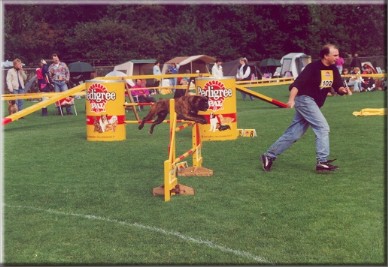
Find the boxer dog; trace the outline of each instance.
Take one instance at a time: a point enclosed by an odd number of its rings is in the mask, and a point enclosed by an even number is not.
[[[186,95],[175,99],[175,110],[177,114],[177,119],[184,120],[192,121],[203,124],[206,124],[207,122],[204,116],[198,115],[198,111],[205,111],[209,108],[208,99],[207,97],[194,95]],[[144,126],[145,122],[151,120],[156,116],[157,117],[153,122],[148,133],[152,134],[153,130],[156,125],[161,123],[166,117],[169,112],[169,103],[170,99],[159,99],[151,108],[149,112],[142,120],[138,128],[140,131]]]

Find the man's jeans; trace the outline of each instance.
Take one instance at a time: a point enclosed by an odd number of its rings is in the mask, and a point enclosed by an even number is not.
[[[291,124],[281,137],[271,146],[265,154],[267,156],[275,159],[279,155],[287,149],[295,142],[301,138],[307,130],[310,125],[315,133],[316,153],[316,159],[321,162],[326,162],[330,154],[329,137],[330,128],[325,118],[313,98],[304,95],[295,97],[295,110],[296,112],[293,120]]]
[[[68,89],[67,85],[65,81],[53,81],[54,85],[54,88],[55,92],[62,92],[68,90]]]
[[[68,88],[68,87],[65,81],[53,81],[54,85],[54,88],[55,92],[63,92],[69,89]],[[70,106],[66,106],[66,110],[67,114],[70,114],[71,113],[71,109]],[[58,106],[58,110],[59,110],[62,108]]]
[[[16,102],[17,108],[18,106],[18,111],[22,110],[23,108],[23,99],[17,99]],[[21,89],[15,90],[14,88],[13,93],[14,94],[25,94],[25,89]]]

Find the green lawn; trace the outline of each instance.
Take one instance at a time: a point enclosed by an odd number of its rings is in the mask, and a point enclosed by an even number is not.
[[[356,117],[351,113],[366,108],[385,108],[386,92],[370,92],[341,97],[330,97],[322,109],[331,127],[331,155],[341,169],[330,174],[316,174],[314,136],[310,128],[305,136],[277,159],[270,173],[262,172],[259,157],[284,131],[292,119],[294,109],[282,109],[259,100],[243,101],[237,92],[238,128],[255,128],[258,137],[242,138],[232,141],[204,142],[202,152],[204,159],[203,166],[212,169],[215,174],[211,177],[180,177],[179,183],[195,188],[195,196],[173,196],[170,202],[164,202],[161,197],[152,196],[152,189],[163,183],[163,163],[167,158],[168,124],[156,126],[153,136],[148,134],[148,125],[140,132],[134,124],[126,126],[127,140],[118,142],[92,142],[86,140],[85,105],[83,98],[77,101],[78,116],[56,116],[53,105],[49,107],[50,116],[43,117],[37,112],[4,127],[4,246],[5,264],[46,265],[70,264],[83,265],[91,264],[112,265],[148,265],[152,264],[207,265],[228,264],[232,265],[285,264],[386,265],[385,161],[386,149],[385,136],[386,116]],[[256,88],[258,92],[285,102],[288,97],[287,86]],[[177,134],[177,155],[191,147],[191,133],[188,129]],[[133,120],[133,114],[127,112],[127,118]]]

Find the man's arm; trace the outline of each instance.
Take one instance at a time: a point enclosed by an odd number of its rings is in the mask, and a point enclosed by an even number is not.
[[[295,104],[295,98],[298,92],[298,89],[296,87],[292,87],[292,89],[290,91],[289,99],[287,103],[287,107],[289,108],[293,108]]]
[[[8,90],[12,93],[13,92],[12,81],[12,75],[10,71],[10,69],[7,73],[6,80]]]

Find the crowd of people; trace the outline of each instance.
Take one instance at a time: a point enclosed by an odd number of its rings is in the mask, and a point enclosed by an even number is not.
[[[368,75],[377,73],[376,69],[372,66],[368,64],[363,65],[356,52],[352,58],[350,65],[346,65],[344,59],[340,54],[336,60],[335,65],[341,75],[344,85],[350,88],[350,94],[354,92],[368,92],[376,90],[384,90],[386,85],[384,79],[364,75]],[[60,61],[59,54],[52,54],[52,63],[48,65],[44,58],[40,60],[35,72],[36,74],[38,88],[40,92],[63,92],[67,90],[70,79],[70,72],[68,67],[65,62]],[[20,59],[16,58],[13,62],[13,68],[8,70],[6,80],[7,88],[10,93],[17,94],[22,94],[26,93],[25,86],[27,76]],[[161,91],[154,89],[160,85],[160,79],[155,78],[152,85],[153,89],[147,89],[146,80],[138,79],[135,84],[131,89],[131,94],[135,102],[146,103],[156,102],[153,96]],[[187,77],[174,77],[168,79],[171,90],[174,94],[174,99],[183,95],[189,90],[176,89],[177,85],[184,86],[189,86],[193,82],[193,78]],[[253,73],[246,57],[241,57],[235,75],[236,81],[246,81],[251,80]],[[211,74],[213,78],[220,79],[224,77],[222,64],[223,60],[217,57],[211,69]],[[72,116],[71,106],[57,104],[58,115],[66,114]],[[180,65],[176,63],[172,63],[168,66],[166,74],[178,74]],[[152,71],[153,75],[161,75],[160,61],[155,61]],[[23,100],[19,98],[16,103],[18,110],[23,110]],[[48,115],[47,107],[42,107],[42,116]],[[246,101],[246,94],[241,92],[242,99]],[[66,108],[66,113],[63,112],[62,108]],[[186,70],[186,73],[190,74],[190,70]],[[249,100],[254,100],[251,95]],[[144,109],[141,105],[140,109]],[[43,100],[48,98],[43,97]]]
[[[376,90],[384,90],[385,84],[384,79],[380,78],[375,78],[371,75],[377,73],[377,70],[371,65],[367,63],[362,64],[362,63],[357,53],[355,53],[350,63],[349,67],[344,67],[344,60],[341,56],[336,60],[336,65],[343,78],[344,84],[349,87],[351,91],[356,93],[361,92],[370,92]],[[365,76],[370,75],[372,76]]]
[[[63,92],[68,90],[68,83],[70,79],[70,72],[66,63],[60,61],[58,54],[52,54],[52,62],[49,66],[44,59],[39,60],[38,67],[35,71],[38,87],[40,92]],[[23,69],[23,65],[20,59],[17,58],[13,60],[13,68],[9,69],[7,73],[6,80],[7,88],[10,93],[17,94],[22,94],[26,93],[25,87],[25,83],[27,79],[27,75]],[[66,108],[66,115],[73,115],[70,105],[64,105],[58,104],[57,107],[59,116],[63,114],[62,108]],[[23,99],[16,100],[17,107],[19,111],[23,109]],[[47,107],[42,107],[42,116],[48,116]],[[47,99],[45,96],[43,99]]]

